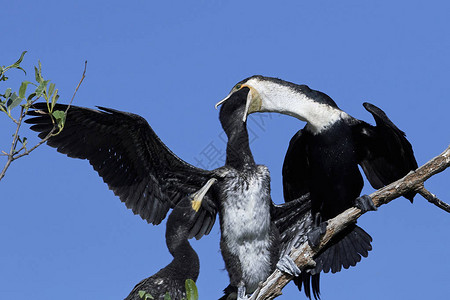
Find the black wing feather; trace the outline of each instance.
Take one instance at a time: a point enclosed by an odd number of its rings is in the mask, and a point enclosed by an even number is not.
[[[134,213],[139,215],[150,223],[159,224],[165,217],[169,209],[174,207],[183,197],[200,189],[213,174],[209,171],[197,168],[185,162],[176,156],[157,136],[145,119],[137,115],[108,108],[101,107],[97,110],[79,107],[71,106],[67,113],[65,126],[61,133],[50,138],[47,144],[62,153],[74,158],[87,159],[109,187]],[[48,115],[46,102],[32,105],[35,110],[28,112],[33,118],[26,119],[26,123],[32,124],[31,129],[38,132],[40,138],[46,137],[53,127],[52,121]],[[215,212],[208,212],[206,228],[210,228],[215,219]],[[56,104],[55,110],[66,111],[67,105]],[[202,234],[206,232],[203,226],[196,225]],[[200,234],[195,231],[194,235]]]
[[[308,184],[309,180],[305,170],[308,170],[307,149],[307,143],[303,141],[304,137],[301,129],[291,138],[282,168],[283,186],[284,200],[287,202],[292,201],[299,198],[303,195],[309,193]]]
[[[411,171],[417,169],[418,166],[413,151],[412,146],[406,138],[405,133],[394,124],[381,109],[370,103],[363,103],[363,107],[373,115],[376,123],[375,127],[363,122],[361,122],[353,126],[355,139],[360,162],[365,174],[373,188],[378,189],[401,178]],[[412,201],[416,193],[409,193],[404,196],[411,201]]]

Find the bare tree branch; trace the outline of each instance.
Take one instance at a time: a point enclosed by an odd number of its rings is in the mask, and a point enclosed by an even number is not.
[[[415,171],[408,174],[403,178],[391,184],[376,191],[370,195],[376,207],[386,204],[408,192],[412,191],[416,191],[429,201],[448,212],[450,207],[448,204],[440,200],[434,195],[424,188],[424,182],[432,176],[441,172],[450,166],[450,145],[445,151],[422,166]],[[307,242],[291,252],[291,256],[301,269],[312,264],[313,256],[328,243],[330,239],[351,223],[355,222],[363,213],[357,208],[350,208],[334,218],[329,220],[326,232],[322,238],[320,244],[316,249],[312,249]],[[251,300],[273,299],[282,294],[282,289],[293,278],[277,269],[252,295]]]

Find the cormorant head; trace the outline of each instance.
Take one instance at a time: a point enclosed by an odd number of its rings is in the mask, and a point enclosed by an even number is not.
[[[313,127],[317,127],[318,131],[323,127],[328,125],[341,117],[341,113],[343,113],[329,96],[319,91],[312,90],[307,85],[299,85],[276,78],[255,75],[241,81],[234,86],[226,98],[217,103],[216,107],[229,101],[235,93],[239,92],[244,88],[248,90],[243,120],[245,121],[248,115],[255,112],[276,112],[292,116],[309,123]]]
[[[219,119],[221,123],[223,128],[226,132],[237,126],[241,126],[246,120],[246,105],[248,97],[249,89],[245,87],[243,87],[238,90],[233,91],[227,98],[227,100],[221,107],[219,115]],[[219,105],[222,103],[218,103],[216,107]]]

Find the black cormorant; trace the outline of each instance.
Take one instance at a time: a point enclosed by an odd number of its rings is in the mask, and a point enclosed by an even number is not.
[[[191,202],[191,197],[188,196],[181,200],[169,215],[166,226],[166,243],[169,251],[173,257],[172,262],[155,274],[139,282],[124,300],[142,300],[138,292],[143,291],[151,295],[155,300],[164,300],[167,292],[173,300],[177,300],[186,299],[185,283],[188,278],[195,282],[199,274],[199,259],[197,254],[188,242],[189,232],[194,223],[196,211],[192,209]]]
[[[364,210],[375,209],[369,196],[359,197],[364,183],[358,167],[359,163],[372,186],[377,189],[402,177],[417,167],[412,148],[402,131],[395,126],[381,109],[369,103],[364,103],[364,107],[372,114],[376,122],[376,126],[357,120],[338,108],[335,102],[326,94],[311,89],[305,85],[298,85],[278,79],[260,76],[253,76],[238,83],[232,90],[227,98],[244,88],[249,90],[245,116],[254,112],[276,112],[289,115],[307,122],[305,128],[297,132],[291,140],[283,166],[283,180],[284,196],[286,203],[306,193],[310,193],[312,214],[315,228],[308,238],[313,246],[317,245],[327,220],[334,217],[352,206],[356,206]],[[334,273],[354,265],[361,259],[360,255],[366,257],[371,249],[371,237],[354,223],[337,236],[316,258],[317,266],[308,272],[313,275],[312,282],[314,295],[318,297],[318,277],[321,270]],[[409,193],[404,196],[412,202],[415,193]],[[306,285],[310,278],[303,278]]]

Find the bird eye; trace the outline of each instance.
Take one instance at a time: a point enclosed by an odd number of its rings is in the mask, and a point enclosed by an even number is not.
[[[242,86],[242,84],[237,84],[235,87],[236,90],[239,90]]]

